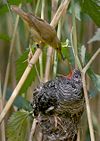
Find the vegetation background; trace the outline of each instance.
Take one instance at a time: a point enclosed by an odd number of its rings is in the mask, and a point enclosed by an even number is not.
[[[60,38],[62,45],[62,51],[66,58],[66,62],[65,64],[60,60],[58,55],[55,50],[51,50],[47,47],[44,48],[37,62],[33,67],[24,83],[21,87],[17,97],[12,105],[10,104],[11,107],[7,113],[5,119],[2,123],[0,127],[0,141],[25,141],[30,140],[30,132],[32,124],[32,119],[29,115],[31,110],[30,102],[32,102],[32,95],[34,88],[42,82],[54,78],[58,74],[67,75],[71,69],[78,65],[78,66],[83,68],[98,49],[99,50],[99,54],[90,66],[89,66],[86,77],[87,88],[89,93],[89,98],[95,139],[91,139],[91,141],[100,141],[100,93],[99,95],[100,89],[100,0],[68,0],[68,6],[63,11],[57,26],[56,28],[58,37]],[[14,13],[10,9],[10,5],[17,5],[21,7],[27,12],[31,12],[44,19],[50,23],[58,8],[63,0],[7,0],[9,1],[3,0],[0,3],[0,114],[3,109],[6,103],[10,97],[17,84],[25,70],[28,64],[27,60],[29,51],[29,47],[32,47],[33,55],[36,50],[36,45],[30,41],[30,35],[29,30],[24,22]],[[82,118],[80,127],[79,132],[78,141],[90,141],[90,135],[86,111],[85,111]],[[79,58],[79,62],[77,62],[76,56],[80,57]],[[48,59],[50,66],[47,65]]]

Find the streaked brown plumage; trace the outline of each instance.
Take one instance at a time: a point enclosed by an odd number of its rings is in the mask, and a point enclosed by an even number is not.
[[[43,141],[76,141],[77,137],[77,133],[80,119],[84,110],[84,100],[83,89],[82,84],[80,71],[75,69],[73,72],[71,77],[70,78],[63,76],[57,77],[56,79],[49,81],[41,86],[41,87],[35,94],[35,96],[33,102],[33,107],[35,116],[40,115],[39,118],[39,124],[42,130],[43,136]],[[55,124],[55,117],[57,120],[57,124]]]
[[[60,41],[57,36],[55,29],[51,26],[50,25],[50,24],[40,18],[33,15],[34,14],[24,12],[23,10],[16,6],[13,5],[12,4],[11,9],[19,15],[28,25],[31,32],[32,37],[33,35],[33,40],[39,44],[45,44],[45,43],[49,45],[55,49],[59,52],[62,58],[63,60],[64,58],[61,52],[61,45]]]

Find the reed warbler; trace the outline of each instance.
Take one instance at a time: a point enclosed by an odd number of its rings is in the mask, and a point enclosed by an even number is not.
[[[31,34],[33,41],[37,43],[38,45],[43,44],[43,45],[46,44],[50,45],[53,48],[57,50],[60,54],[62,59],[64,60],[63,53],[62,55],[61,48],[61,44],[59,39],[58,38],[55,30],[49,23],[42,19],[33,15],[34,14],[24,12],[22,9],[14,5],[11,6],[12,11],[13,11],[19,15],[27,24],[28,25],[31,32]]]

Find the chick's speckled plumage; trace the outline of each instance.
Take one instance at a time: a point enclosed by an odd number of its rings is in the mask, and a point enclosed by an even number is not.
[[[47,141],[45,140],[52,141],[65,141],[63,140],[70,141],[76,141],[77,137],[77,133],[79,121],[84,109],[84,98],[82,90],[82,84],[80,71],[75,69],[72,74],[72,78],[68,78],[64,76],[60,76],[56,78],[53,80],[49,81],[42,86],[41,89],[38,89],[38,93],[37,91],[35,98],[34,96],[33,104],[34,114],[37,116],[40,112],[40,123],[43,134],[43,141]],[[58,123],[56,127],[55,128],[55,123],[54,116],[56,115]]]

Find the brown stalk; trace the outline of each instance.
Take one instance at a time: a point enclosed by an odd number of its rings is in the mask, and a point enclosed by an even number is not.
[[[5,137],[5,121],[3,120],[0,126],[1,134],[1,141],[5,141],[6,140]],[[0,113],[3,109],[4,102],[3,99],[2,94],[1,81],[1,72],[0,74]]]
[[[3,101],[5,98],[5,96],[8,82],[10,69],[11,60],[11,56],[13,51],[14,43],[17,30],[18,23],[19,19],[19,16],[17,16],[16,19],[14,30],[11,42],[10,47],[9,55],[8,60],[6,71],[4,84],[3,93]],[[18,6],[21,7],[21,4]]]
[[[52,27],[53,25],[54,29],[57,24],[60,18],[63,14],[64,12],[65,14],[66,9],[67,9],[70,2],[70,0],[63,0],[63,1],[57,11],[53,18],[53,19],[50,24]],[[45,76],[44,80],[45,82],[48,81],[50,72],[50,63],[53,50],[53,48],[49,47],[47,53],[47,59],[45,72]]]
[[[39,75],[38,71],[35,64],[35,68],[37,72],[37,75],[40,83],[42,79],[43,81],[43,64],[42,60],[43,62],[42,55],[42,51],[39,57],[40,73],[40,78]],[[29,141],[32,141],[33,140],[34,132],[35,134],[37,120],[35,119],[33,119],[33,121],[30,133],[29,137]],[[41,15],[41,19],[44,19],[44,15],[45,5],[45,0],[42,1]]]
[[[83,68],[82,73],[82,78],[83,86],[84,94],[86,105],[86,109],[87,113],[88,121],[89,126],[90,134],[91,141],[95,141],[95,139],[93,127],[92,119],[90,107],[88,95],[86,83],[85,74],[86,76],[86,71],[87,71],[91,64],[95,59],[100,52],[100,48],[99,48],[89,61],[85,67]]]
[[[30,132],[29,141],[32,141],[33,137],[33,136],[35,132],[37,121],[36,119],[33,119],[32,127]]]

